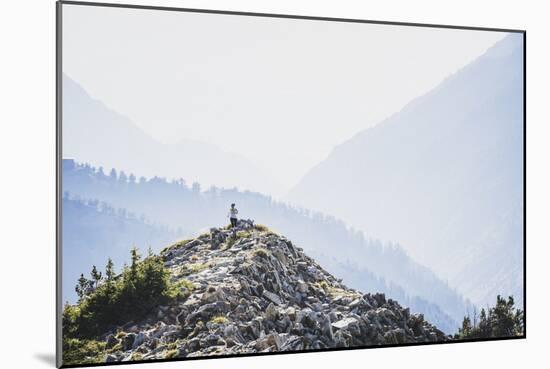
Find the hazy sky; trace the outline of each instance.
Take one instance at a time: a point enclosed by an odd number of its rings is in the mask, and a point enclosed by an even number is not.
[[[95,98],[132,120],[150,135],[164,142],[192,139],[215,144],[226,150],[244,155],[270,173],[287,188],[296,183],[308,169],[324,159],[334,146],[396,112],[412,99],[427,92],[448,76],[470,62],[503,37],[506,33],[284,19],[63,5],[63,70]]]

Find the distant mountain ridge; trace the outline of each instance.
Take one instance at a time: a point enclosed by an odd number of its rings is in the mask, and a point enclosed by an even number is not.
[[[164,144],[153,139],[128,118],[111,109],[100,101],[93,98],[80,85],[64,74],[63,81],[63,156],[107,168],[120,168],[132,172],[137,172],[146,177],[161,176],[172,178],[185,178],[192,182],[196,181],[205,186],[215,185],[229,188],[238,187],[243,190],[250,190],[273,194],[281,194],[282,188],[273,178],[247,159],[237,154],[225,152],[215,145],[191,140],[183,140],[175,144]]]
[[[287,197],[291,202],[337,216],[357,228],[383,239],[392,239],[404,245],[413,258],[428,266],[476,303],[483,305],[492,302],[497,294],[514,296],[521,302],[523,292],[523,34],[510,34],[473,62],[445,80],[431,92],[414,100],[399,112],[377,125],[360,133],[334,149],[327,159],[309,171]]]

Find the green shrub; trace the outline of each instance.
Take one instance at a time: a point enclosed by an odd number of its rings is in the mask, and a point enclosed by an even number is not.
[[[62,328],[63,334],[69,337],[73,337],[77,332],[77,327],[78,329],[77,323],[79,319],[80,315],[80,310],[79,306],[75,306],[66,304],[63,311],[62,320]]]
[[[88,364],[100,363],[103,361],[105,354],[105,347],[106,343],[93,340],[82,340],[71,338],[65,338],[63,341],[63,365]]]
[[[169,270],[165,268],[161,258],[151,254],[142,261],[135,248],[132,252],[132,262],[129,267],[125,267],[120,276],[100,284],[93,292],[81,299],[77,306],[66,305],[63,315],[63,335],[70,338],[94,338],[114,326],[123,324],[129,321],[141,319],[155,307],[159,305],[165,305],[189,294],[190,286],[184,282],[171,283]]]
[[[182,279],[174,283],[173,284],[173,289],[179,291],[183,294],[185,295],[189,294],[194,290],[195,286],[193,283],[187,280],[183,279]],[[185,291],[181,291],[183,289]]]

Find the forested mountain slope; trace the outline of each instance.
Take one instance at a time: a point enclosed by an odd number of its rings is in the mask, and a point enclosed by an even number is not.
[[[230,203],[236,203],[241,217],[254,219],[257,223],[270,224],[275,231],[283,233],[320,260],[323,266],[329,271],[336,270],[346,264],[354,265],[353,271],[349,267],[347,279],[355,281],[349,285],[358,288],[367,288],[383,286],[382,292],[400,291],[398,296],[402,299],[420,297],[435,312],[439,308],[436,314],[425,314],[444,327],[451,327],[449,316],[456,322],[461,320],[468,308],[468,302],[428,269],[412,261],[399,245],[385,244],[378,240],[366,238],[363,234],[347,228],[341,221],[324,215],[290,207],[258,193],[213,188],[203,192],[196,186],[190,188],[180,181],[169,182],[160,178],[137,180],[131,175],[116,173],[108,176],[88,165],[80,165],[70,160],[64,160],[63,171],[63,188],[69,195],[101,200],[117,208],[123,208],[136,214],[142,214],[155,223],[164,224],[174,229],[179,229],[183,235],[195,235],[214,225],[222,226],[228,222],[226,216]],[[370,275],[382,281],[377,286]]]

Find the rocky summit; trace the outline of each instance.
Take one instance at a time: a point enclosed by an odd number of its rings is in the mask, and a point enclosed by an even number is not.
[[[326,271],[288,239],[248,220],[240,220],[236,229],[214,228],[194,239],[179,242],[163,250],[161,254],[166,267],[170,270],[173,281],[185,282],[190,292],[185,299],[170,306],[159,306],[142,321],[129,323],[103,335],[107,347],[117,348],[105,357],[106,362],[240,354],[281,351],[293,351],[424,342],[444,341],[448,339],[441,331],[424,320],[422,314],[413,314],[405,307],[379,293],[364,293],[348,288],[339,280]]]

